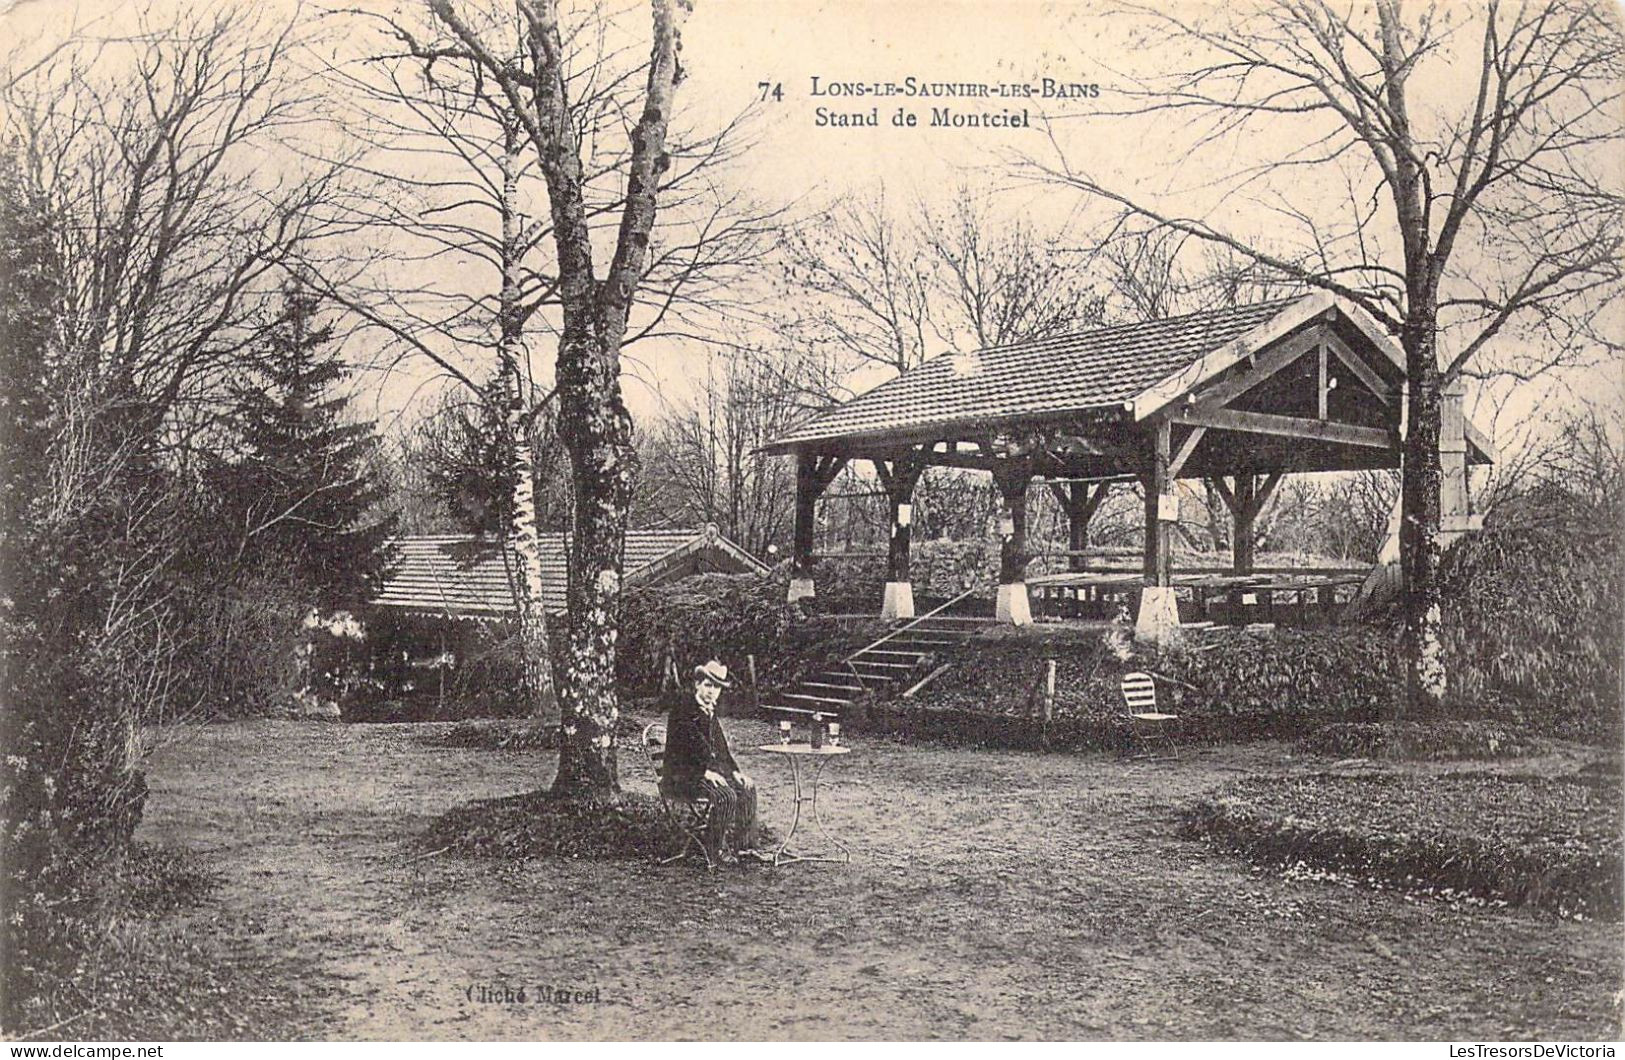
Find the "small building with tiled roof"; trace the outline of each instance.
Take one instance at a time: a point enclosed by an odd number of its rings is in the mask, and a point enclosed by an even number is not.
[[[907,617],[914,612],[908,573],[910,497],[924,467],[948,466],[991,471],[1003,502],[998,616],[1017,623],[1030,620],[1024,577],[1026,491],[1035,481],[1047,484],[1068,511],[1072,554],[1082,554],[1088,520],[1114,484],[1140,482],[1146,499],[1145,589],[1140,604],[1142,629],[1163,627],[1173,608],[1170,532],[1178,511],[1173,484],[1182,477],[1212,480],[1233,511],[1236,573],[1251,571],[1252,523],[1283,474],[1398,467],[1407,400],[1405,362],[1397,343],[1359,307],[1326,292],[1306,295],[969,351],[950,351],[796,425],[765,448],[796,457],[797,487],[792,598],[813,594],[813,504],[843,466],[853,459],[870,460],[892,504],[893,524],[883,616]],[[1445,395],[1441,449],[1445,540],[1470,528],[1465,468],[1494,459],[1489,436],[1465,419],[1460,391]]]
[[[396,559],[381,589],[364,611],[372,691],[346,710],[355,720],[426,720],[499,713],[511,707],[511,691],[521,678],[517,651],[515,589],[518,570],[515,554],[501,543],[468,535],[405,536],[394,540]],[[712,526],[702,528],[628,532],[625,538],[623,586],[662,584],[702,573],[765,574],[769,568]],[[563,533],[540,534],[543,575],[542,602],[550,616],[566,610],[568,540]]]
[[[503,620],[515,615],[515,580],[519,574],[514,552],[500,543],[468,535],[404,536],[393,541],[397,559],[371,606],[380,612],[462,620]],[[767,567],[712,526],[699,529],[629,531],[625,537],[624,584],[630,586],[674,580],[700,573],[766,573]],[[543,608],[549,613],[563,613],[567,602],[567,537],[561,533],[540,534],[543,575]]]

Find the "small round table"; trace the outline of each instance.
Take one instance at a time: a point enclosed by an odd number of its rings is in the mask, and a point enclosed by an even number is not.
[[[777,866],[802,861],[812,861],[845,864],[850,862],[850,849],[826,829],[819,816],[817,799],[819,778],[828,759],[849,753],[850,747],[827,745],[815,749],[806,743],[761,745],[756,749],[765,753],[784,756],[790,762],[795,794],[795,806],[791,824],[773,856],[773,864]],[[791,850],[790,843],[798,828],[803,804],[807,804],[817,831],[834,849],[807,852]],[[812,770],[810,785],[804,789],[801,764],[804,760],[817,761]]]

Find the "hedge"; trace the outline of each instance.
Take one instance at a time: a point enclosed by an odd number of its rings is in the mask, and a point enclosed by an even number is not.
[[[1185,810],[1183,831],[1270,866],[1312,866],[1384,886],[1544,908],[1568,917],[1619,919],[1621,912],[1621,794],[1619,776],[1527,777],[1487,773],[1356,776],[1321,773],[1294,777],[1261,777],[1242,780]]]
[[[998,542],[983,540],[966,541],[934,540],[913,543],[910,559],[910,581],[919,604],[950,599],[972,585],[988,587],[984,595],[991,601],[999,563]],[[878,612],[886,579],[887,560],[884,555],[821,557],[816,566],[814,607],[821,613],[869,614]]]
[[[780,576],[706,574],[663,585],[640,586],[623,593],[616,676],[628,688],[647,691],[659,687],[668,657],[683,672],[714,656],[743,676],[749,655],[756,656],[758,681],[764,692],[787,687],[809,673],[877,638],[887,626],[877,620],[844,620],[827,617],[804,617],[799,609],[786,603],[787,580]]]
[[[1379,723],[1343,723],[1327,725],[1303,737],[1298,744],[1299,750],[1342,758],[1362,758],[1396,760],[1432,760],[1486,759],[1516,757],[1539,752],[1540,741],[1513,727],[1493,721],[1440,719],[1427,721],[1391,721]]]
[[[1445,554],[1440,575],[1445,602],[1444,633],[1452,701],[1548,735],[1608,743],[1616,742],[1625,723],[1620,696],[1622,635],[1625,631],[1625,566],[1619,534],[1568,525],[1491,527],[1461,540]]]
[[[1180,715],[1180,739],[1186,743],[1213,743],[1296,736],[1328,722],[1372,720],[1391,704],[1400,687],[1400,674],[1389,637],[1363,628],[1274,632],[1260,635],[1231,631],[1192,632],[1186,650],[1121,659],[1099,631],[1041,628],[971,640],[945,658],[956,664],[913,699],[870,702],[858,711],[857,723],[869,731],[891,731],[998,746],[1121,749],[1129,740],[1120,686],[1123,673],[1142,669],[1156,676],[1160,706]],[[1040,686],[1051,658],[1058,664],[1052,714],[1042,718]]]

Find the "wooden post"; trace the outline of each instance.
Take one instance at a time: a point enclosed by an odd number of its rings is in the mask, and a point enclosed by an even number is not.
[[[1256,478],[1249,472],[1236,475],[1234,492],[1233,517],[1233,571],[1238,574],[1251,574],[1255,565],[1255,521],[1259,510],[1256,501]]]
[[[817,494],[814,484],[816,480],[816,458],[812,453],[798,452],[796,456],[796,490],[794,512],[792,571],[788,599],[790,603],[814,595],[813,578],[814,517]]]
[[[760,712],[760,701],[756,662],[754,654],[747,654],[747,663],[750,682],[753,710],[758,713]]]
[[[1326,343],[1322,342],[1318,348],[1317,419],[1327,420],[1329,412],[1329,405],[1330,383],[1328,358],[1329,351]]]
[[[797,451],[792,572],[787,598],[791,602],[815,596],[813,577],[815,524],[815,506],[818,497],[844,466],[846,459],[837,457],[819,457],[811,452]]]
[[[888,570],[881,610],[882,619],[905,619],[914,617],[915,612],[910,574],[910,555],[912,512],[912,494],[925,466],[924,459],[906,455],[891,462],[873,460],[874,468],[888,496],[891,513],[891,532],[888,555]]]
[[[1177,505],[1169,472],[1170,448],[1170,424],[1163,420],[1152,429],[1150,474],[1144,480],[1146,495],[1146,541],[1144,573],[1149,586],[1164,587],[1171,585],[1171,565],[1172,527],[1177,520],[1177,508],[1169,505]]]
[[[1467,472],[1468,447],[1465,435],[1464,386],[1458,379],[1442,392],[1440,410],[1440,532],[1438,536],[1439,548],[1444,549],[1465,534],[1482,526],[1481,517],[1472,514]]]
[[[1033,622],[1024,574],[1028,558],[1026,550],[1026,492],[1032,476],[1030,464],[1025,460],[1014,459],[999,464],[993,472],[1002,503],[999,531],[1001,540],[1000,561],[1000,576],[996,606],[996,620],[1024,626]]]
[[[1088,528],[1092,517],[1104,501],[1110,489],[1110,482],[1096,483],[1091,491],[1089,483],[1074,482],[1069,484],[1051,483],[1051,489],[1067,513],[1069,536],[1067,567],[1071,571],[1082,571],[1086,565],[1086,557],[1082,555],[1088,544]]]
[[[1172,584],[1172,529],[1178,518],[1178,508],[1170,471],[1171,428],[1168,420],[1160,420],[1151,427],[1149,442],[1150,458],[1148,472],[1142,479],[1145,492],[1145,525],[1144,586],[1136,623],[1136,638],[1160,645],[1175,641],[1180,634],[1177,601]]]

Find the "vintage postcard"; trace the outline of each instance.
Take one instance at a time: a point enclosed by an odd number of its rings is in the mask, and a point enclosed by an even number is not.
[[[1623,1016],[1621,779],[1625,494],[1625,25],[1617,6],[1585,0],[1177,0],[1173,2],[786,0],[14,0],[0,7],[0,627],[4,633],[2,1029],[13,1047],[255,1041],[1323,1041],[1541,1044],[1506,1056],[1614,1056]]]

